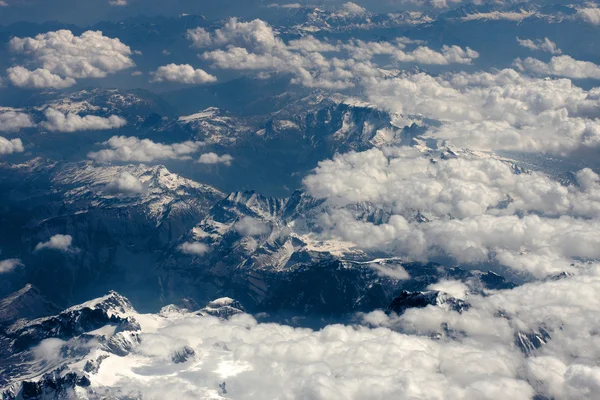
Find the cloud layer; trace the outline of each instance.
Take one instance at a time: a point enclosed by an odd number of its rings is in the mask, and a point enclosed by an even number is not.
[[[414,45],[412,41],[399,39],[392,43],[367,42],[356,40],[334,42],[322,41],[312,36],[308,36],[285,43],[269,24],[258,19],[246,23],[232,17],[223,26],[211,32],[201,27],[189,30],[187,34],[194,47],[205,50],[200,56],[203,60],[211,62],[214,68],[254,71],[283,72],[294,75],[293,82],[309,87],[316,87],[338,90],[355,86],[357,79],[368,77],[385,75],[372,60],[377,56],[384,55],[399,63],[410,63],[439,65],[458,64],[469,64],[480,55],[470,48],[464,49],[458,46],[443,46],[440,52],[421,45],[411,50],[407,50],[407,44]],[[357,12],[357,5],[348,5],[345,12]]]
[[[131,354],[117,356],[102,350],[93,351],[88,358],[102,357],[98,372],[91,375],[92,388],[101,394],[106,388],[125,396],[191,399],[200,398],[236,398],[382,399],[391,398],[489,400],[505,398],[528,400],[535,396],[565,399],[594,399],[599,395],[597,358],[598,308],[600,304],[600,269],[595,265],[582,270],[577,275],[523,285],[511,290],[483,291],[472,282],[440,281],[432,286],[446,289],[463,298],[470,306],[460,312],[443,303],[422,308],[410,308],[401,315],[376,311],[358,316],[355,325],[330,325],[318,331],[271,323],[259,323],[250,315],[240,314],[224,319],[165,308],[160,315],[126,313],[141,323],[141,332],[106,333],[110,340],[131,344]],[[56,360],[59,350],[78,347],[77,339],[67,342],[52,339],[44,342],[34,351],[38,360]],[[188,355],[183,362],[175,362],[177,353]],[[79,362],[71,368],[82,368],[85,362]]]
[[[593,232],[600,227],[600,177],[590,169],[583,169],[576,174],[577,183],[566,186],[540,172],[522,173],[509,161],[487,156],[473,156],[468,153],[450,158],[431,159],[413,148],[390,148],[338,155],[333,160],[321,162],[315,172],[303,180],[308,192],[318,198],[324,198],[332,207],[320,216],[318,222],[322,237],[349,241],[364,249],[384,251],[410,259],[427,260],[448,255],[458,263],[496,263],[521,273],[542,277],[573,269],[578,260],[594,260],[600,257],[599,242]],[[356,203],[366,203],[388,212],[391,216],[381,224],[359,220],[345,207]]]

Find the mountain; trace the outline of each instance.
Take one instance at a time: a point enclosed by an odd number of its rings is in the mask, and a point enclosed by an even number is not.
[[[5,325],[20,319],[32,319],[49,315],[56,313],[60,310],[58,306],[46,299],[44,295],[34,285],[28,284],[25,287],[11,294],[0,301],[0,325]]]
[[[171,305],[163,308],[158,315],[145,315],[137,312],[126,298],[111,290],[107,295],[69,308],[54,315],[41,318],[19,320],[0,332],[0,341],[3,345],[0,354],[3,360],[0,366],[0,395],[5,399],[96,398],[100,398],[107,388],[102,385],[100,375],[107,371],[105,365],[123,359],[135,359],[152,350],[153,333],[160,325],[171,324],[184,317],[188,319],[201,318],[229,318],[244,312],[243,306],[233,299],[223,298],[212,301],[199,311],[193,312]],[[190,345],[176,345],[168,351],[168,364],[188,364],[199,356]]]
[[[9,277],[15,287],[28,282],[33,283],[52,300],[60,304],[70,304],[89,295],[89,290],[104,291],[113,288],[128,288],[136,299],[136,289],[147,298],[160,284],[157,272],[152,266],[176,240],[197,224],[216,202],[225,196],[217,189],[188,180],[170,172],[164,166],[111,166],[85,162],[73,164],[47,162],[43,160],[35,160],[27,164],[2,166],[3,175],[0,184],[6,194],[1,201],[2,207],[8,207],[13,212],[2,214],[3,230],[0,236],[0,246],[20,253],[25,268]],[[71,236],[73,244],[69,249],[36,251],[36,245],[58,234]],[[161,301],[155,297],[150,303]]]

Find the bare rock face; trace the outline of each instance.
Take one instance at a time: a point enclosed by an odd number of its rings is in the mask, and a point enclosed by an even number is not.
[[[33,319],[54,314],[60,311],[59,307],[47,299],[42,294],[35,286],[28,284],[24,288],[13,293],[0,301],[0,325],[6,325],[19,319]]]

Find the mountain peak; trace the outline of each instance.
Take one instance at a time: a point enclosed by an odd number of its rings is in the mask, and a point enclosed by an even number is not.
[[[33,285],[28,283],[21,289],[0,300],[0,324],[7,323],[23,318],[28,319],[32,319],[54,314],[60,311],[60,308],[44,297],[40,291]]]

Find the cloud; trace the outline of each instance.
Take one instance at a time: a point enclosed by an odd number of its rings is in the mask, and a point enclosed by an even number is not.
[[[35,125],[30,116],[24,113],[12,110],[5,111],[0,109],[0,131],[9,132],[17,131],[23,128],[27,128],[35,126]]]
[[[493,20],[503,20],[517,22],[521,22],[535,14],[535,12],[522,9],[518,11],[502,11],[480,12],[472,13],[460,18],[463,21],[471,21],[482,20],[486,21]],[[444,0],[434,0],[440,4],[445,4],[448,3]],[[442,7],[446,7],[445,5]]]
[[[0,155],[5,155],[14,153],[23,152],[24,148],[21,139],[18,138],[14,139],[7,139],[1,136],[0,137]]]
[[[269,233],[271,229],[269,225],[257,219],[250,217],[245,217],[235,223],[234,229],[243,236],[258,236],[263,235]]]
[[[111,193],[126,194],[124,195],[138,194],[143,192],[143,186],[139,179],[129,173],[124,171],[112,182],[106,186],[106,190]]]
[[[577,10],[577,16],[582,19],[586,22],[595,25],[600,25],[600,8],[595,7],[592,7],[588,8],[581,8]]]
[[[426,64],[445,65],[453,63],[464,64],[471,64],[473,60],[479,57],[479,54],[473,50],[467,47],[466,50],[456,45],[452,46],[443,45],[441,53],[426,47],[421,46],[411,52],[405,52],[399,49],[393,55],[396,60],[403,62],[414,62],[422,64]]]
[[[139,139],[134,137],[114,136],[102,144],[109,147],[109,149],[104,149],[97,152],[92,152],[88,154],[89,158],[94,160],[103,162],[112,161],[118,161],[127,162],[131,161],[142,162],[149,162],[157,160],[174,159],[190,159],[190,155],[198,151],[204,144],[203,142],[186,141],[181,143],[167,144],[156,143],[148,139]]]
[[[68,29],[40,34],[32,38],[12,38],[9,43],[9,47],[12,52],[26,57],[28,63],[38,66],[36,70],[32,71],[20,66],[14,67],[8,70],[9,78],[14,85],[37,88],[51,87],[60,88],[72,86],[76,79],[93,78],[102,78],[110,74],[136,66],[130,57],[133,53],[129,47],[121,42],[118,38],[110,38],[105,36],[99,31],[87,31],[78,36],[73,35]]]
[[[23,265],[20,259],[6,259],[8,260],[4,260],[0,261],[0,274],[12,272],[16,267],[21,266]]]
[[[51,363],[60,362],[62,355],[62,350],[67,343],[67,342],[57,338],[49,338],[41,341],[39,345],[33,348],[33,354],[36,359],[45,361],[47,363]]]
[[[515,60],[515,65],[519,70],[539,75],[544,75],[559,76],[577,79],[600,79],[600,66],[591,62],[576,60],[571,57],[566,55],[552,57],[548,63],[529,57],[524,60],[519,59]]]
[[[186,254],[197,255],[199,256],[208,253],[210,250],[209,246],[203,243],[197,242],[186,242],[181,245],[178,248],[180,251]]]
[[[367,13],[367,10],[364,8],[355,3],[351,2],[347,2],[342,5],[342,10],[350,15],[361,15]]]
[[[114,115],[106,118],[92,115],[80,116],[70,112],[66,114],[52,108],[48,108],[45,112],[46,121],[45,121],[40,124],[42,127],[51,131],[66,132],[72,132],[88,130],[101,130],[116,129],[125,126],[127,122],[122,118]]]
[[[563,52],[557,47],[557,45],[546,37],[542,40],[543,39],[538,39],[534,41],[530,39],[519,39],[517,36],[517,41],[520,46],[533,50],[536,50],[548,52],[554,55],[559,55]]]
[[[388,74],[379,68],[373,61],[376,55],[387,55],[397,62],[408,62],[424,64],[445,65],[457,63],[462,64],[469,64],[480,55],[470,48],[463,49],[457,46],[443,46],[440,52],[421,45],[413,50],[407,51],[406,46],[415,42],[403,42],[401,37],[393,43],[386,43],[355,41],[333,43],[319,40],[312,36],[308,36],[285,43],[268,23],[260,20],[241,22],[234,18],[227,21],[223,27],[211,32],[201,27],[188,31],[188,38],[193,42],[193,46],[208,50],[199,55],[203,60],[211,62],[214,68],[241,70],[285,72],[293,75],[292,83],[311,87],[338,90],[354,87],[358,81],[375,77],[383,77]],[[322,53],[336,52],[335,56],[326,57]]]
[[[266,6],[269,8],[274,8],[293,9],[298,9],[302,8],[302,5],[299,3],[291,3],[283,4],[273,3]]]
[[[450,73],[435,77],[424,73],[403,73],[384,79],[375,78],[364,81],[364,88],[370,102],[393,113],[405,115],[417,115],[439,121],[440,125],[431,125],[425,137],[433,138],[440,146],[448,142],[460,147],[488,150],[512,150],[566,154],[582,148],[595,148],[600,142],[600,122],[594,117],[600,109],[600,93],[595,88],[587,91],[575,86],[569,79],[540,79],[523,75],[511,68],[492,73],[482,72],[469,74],[464,72]]]
[[[36,245],[35,252],[47,249],[48,250],[56,250],[64,252],[72,252],[77,250],[72,247],[72,243],[73,239],[71,235],[67,235],[58,234],[53,236],[46,242],[41,242]]]
[[[112,6],[124,6],[128,5],[128,1],[126,0],[109,0],[109,4]]]
[[[460,154],[448,159],[426,156],[413,148],[386,148],[336,155],[333,160],[320,162],[315,172],[304,179],[306,191],[314,197],[326,199],[328,207],[312,223],[315,228],[310,232],[301,231],[297,233],[312,235],[321,240],[335,239],[356,244],[358,248],[373,251],[381,251],[419,261],[434,260],[439,257],[449,257],[459,264],[492,263],[537,277],[542,277],[570,270],[580,260],[596,260],[600,255],[596,249],[600,244],[593,232],[600,226],[600,176],[587,168],[576,173],[577,184],[567,186],[540,172],[517,173],[512,163],[501,159]],[[367,204],[391,216],[380,223],[364,221],[352,213],[352,204]]]
[[[42,88],[51,88],[60,89],[72,86],[76,83],[75,79],[68,77],[64,79],[58,75],[51,72],[44,68],[39,68],[33,71],[31,71],[21,66],[15,66],[17,67],[12,67],[7,70],[8,78],[14,86],[26,88],[33,88],[37,89]]]
[[[175,82],[187,84],[200,84],[211,83],[217,81],[217,78],[201,69],[195,69],[189,64],[182,65],[168,64],[168,65],[159,67],[157,71],[153,75],[152,82]]]
[[[233,157],[228,154],[225,154],[220,156],[212,152],[208,152],[210,153],[205,153],[201,155],[197,162],[203,164],[224,164],[230,167]]]
[[[200,48],[211,47],[218,47],[231,44],[237,46],[243,46],[253,51],[262,52],[268,51],[282,46],[282,42],[276,35],[272,27],[267,23],[259,19],[248,22],[244,22],[240,21],[236,18],[229,18],[222,27],[211,33],[200,27],[195,29],[188,30],[187,36],[192,42],[194,47]]]

